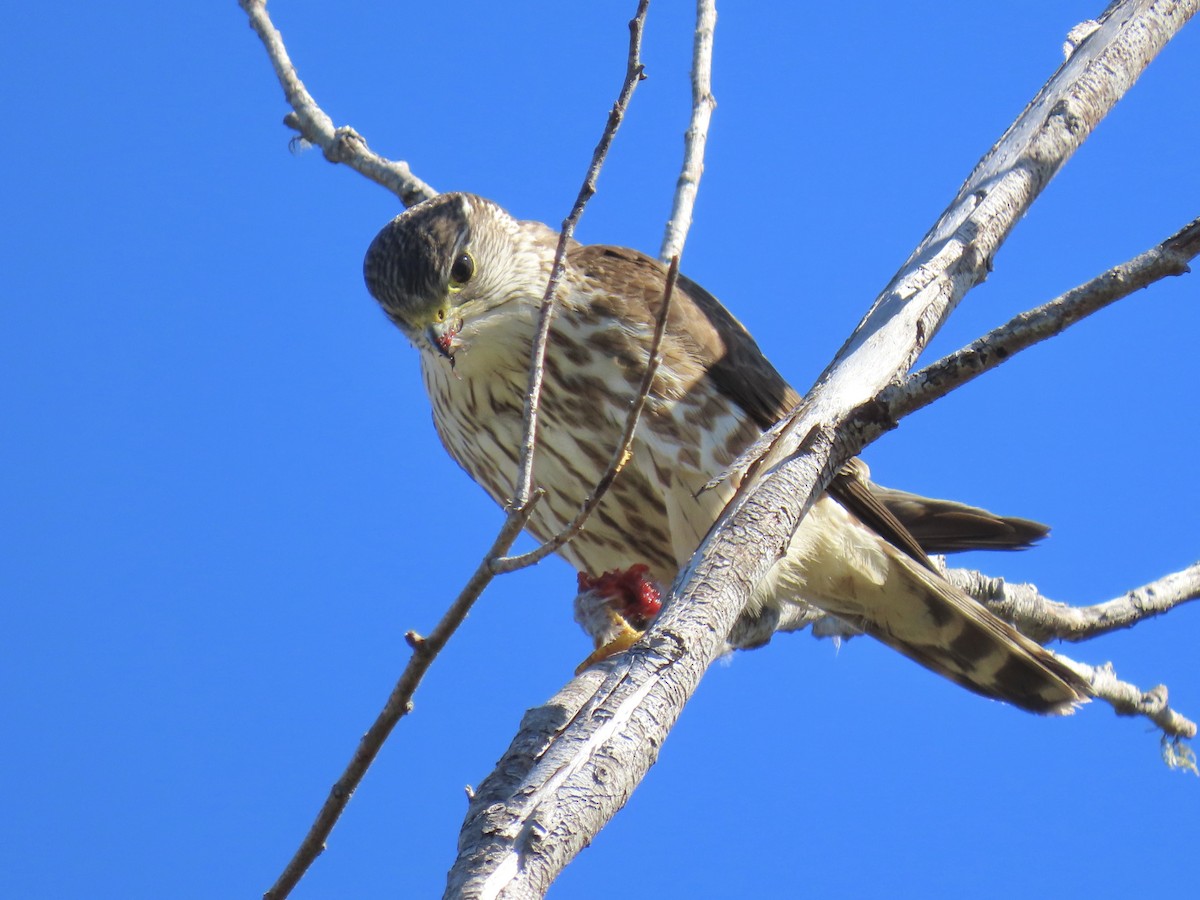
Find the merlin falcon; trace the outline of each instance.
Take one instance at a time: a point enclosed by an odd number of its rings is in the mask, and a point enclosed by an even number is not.
[[[785,554],[758,586],[743,614],[752,616],[785,604],[809,604],[867,633],[920,664],[970,690],[1039,713],[1067,713],[1090,694],[1085,682],[1059,659],[939,576],[925,554],[976,548],[1015,549],[1044,535],[1044,525],[880,487],[868,480],[861,462],[851,462],[803,519]],[[507,504],[515,492],[532,342],[559,235],[545,224],[516,220],[495,203],[471,194],[449,193],[418,204],[384,226],[365,255],[364,274],[369,291],[417,349],[437,432],[450,455],[500,504]],[[656,371],[626,464],[580,533],[558,552],[580,572],[581,586],[605,583],[601,573],[636,572],[638,577],[667,586],[688,561],[737,489],[736,477],[711,485],[755,439],[796,405],[800,397],[766,359],[748,332],[713,296],[681,275],[672,296]],[[538,540],[548,540],[572,520],[610,462],[646,370],[667,275],[662,264],[633,249],[570,244],[547,348],[534,467],[535,482],[546,492],[526,527]]]

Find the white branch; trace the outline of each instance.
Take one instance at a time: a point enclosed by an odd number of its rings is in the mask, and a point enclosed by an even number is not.
[[[1059,659],[1087,679],[1095,696],[1110,704],[1118,715],[1146,717],[1155,723],[1162,731],[1165,737],[1177,739],[1190,739],[1196,735],[1197,728],[1195,724],[1169,707],[1167,688],[1161,684],[1144,693],[1136,686],[1118,679],[1111,663],[1107,663],[1093,667],[1057,654]],[[1168,757],[1168,763],[1178,767],[1195,769],[1194,762],[1174,762]],[[1179,755],[1184,761],[1192,758],[1190,751],[1186,750]]]
[[[547,707],[534,712],[472,803],[460,838],[460,854],[448,877],[447,897],[540,897],[560,870],[625,802],[657,756],[657,750],[710,663],[721,654],[735,620],[756,585],[782,553],[801,518],[843,461],[861,449],[862,434],[839,434],[839,426],[910,366],[937,328],[966,292],[984,278],[1001,243],[1043,188],[1173,34],[1195,11],[1196,2],[1142,2],[1112,6],[1098,29],[1082,43],[974,171],[954,201],[873,306],[802,407],[766,449],[771,452],[753,490],[736,498],[678,579],[657,621],[633,650],[569,684]]]
[[[1200,561],[1108,601],[1086,606],[1074,606],[1044,597],[1033,584],[1011,582],[970,569],[945,567],[945,557],[932,557],[944,577],[958,588],[983,604],[997,616],[1010,622],[1022,633],[1042,644],[1055,640],[1082,642],[1122,629],[1130,628],[1145,620],[1162,615],[1180,605],[1200,598]],[[775,632],[799,630],[811,623],[814,636],[848,638],[862,633],[833,616],[819,614],[804,621],[798,620],[774,627]],[[761,631],[745,634],[746,646],[756,646],[770,639],[771,631]],[[730,641],[735,649],[742,647]]]
[[[697,0],[692,69],[692,112],[689,126],[685,134],[685,151],[683,164],[674,195],[672,212],[666,226],[659,257],[664,263],[681,254],[691,224],[694,206],[703,169],[707,135],[716,101],[711,90],[711,68],[716,16],[715,0]]]
[[[285,123],[296,130],[307,141],[322,148],[325,157],[331,162],[345,164],[396,194],[407,207],[436,195],[437,191],[413,175],[406,162],[387,160],[370,150],[362,136],[349,126],[335,127],[332,120],[319,106],[304,86],[286,50],[282,37],[271,21],[266,10],[266,0],[239,0],[240,7],[248,14],[250,23],[264,44],[288,103],[294,111],[285,118]]]
[[[992,578],[967,569],[949,569],[944,572],[948,580],[985,604],[998,616],[1014,623],[1019,630],[1041,643],[1057,639],[1075,642],[1085,641],[1116,630],[1128,628],[1142,621],[1165,613],[1177,606],[1200,597],[1200,561],[1188,567],[1105,602],[1083,607],[1072,606],[1043,597],[1034,585],[1007,583],[1003,578]]]

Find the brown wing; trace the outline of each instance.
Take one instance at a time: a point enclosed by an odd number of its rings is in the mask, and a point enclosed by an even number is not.
[[[718,391],[738,405],[762,428],[766,429],[799,402],[799,396],[764,356],[747,330],[710,294],[690,279],[680,274],[673,294],[667,332],[670,343],[704,369]],[[625,298],[641,298],[644,307],[618,311],[646,322],[654,321],[661,306],[666,270],[661,263],[635,250],[602,245],[579,247],[569,253],[571,263],[588,276],[610,285]],[[670,354],[672,347],[666,346],[663,353]]]
[[[973,549],[1016,549],[1030,545],[1049,530],[1046,526],[1024,519],[1001,517],[982,509],[884,488],[869,481],[867,467],[855,458],[844,467],[828,488],[830,495],[872,529],[926,567],[931,567],[926,554]],[[664,354],[685,353],[689,360],[703,368],[717,390],[744,410],[761,429],[768,429],[799,402],[800,396],[773,367],[744,326],[711,294],[687,277],[680,275],[673,295]],[[642,300],[627,308],[609,310],[647,324],[655,320],[662,301],[666,271],[661,263],[635,250],[602,245],[576,246],[568,254],[571,263],[586,275],[612,287],[621,298]]]
[[[719,335],[724,351],[709,367],[709,375],[720,392],[736,403],[764,430],[774,424],[800,402],[800,396],[786,381],[766,358],[746,328],[712,295],[686,276],[680,275],[676,284],[683,287],[688,297]]]

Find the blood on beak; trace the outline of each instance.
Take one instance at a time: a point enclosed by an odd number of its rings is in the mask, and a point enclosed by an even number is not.
[[[454,360],[454,347],[455,339],[461,326],[458,321],[447,320],[429,325],[427,329],[427,335],[430,342],[437,350],[443,356],[453,364]]]

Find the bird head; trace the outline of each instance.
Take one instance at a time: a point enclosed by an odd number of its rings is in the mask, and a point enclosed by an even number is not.
[[[515,300],[540,299],[548,269],[545,234],[550,229],[516,221],[499,206],[476,195],[449,192],[420,203],[389,222],[374,239],[363,261],[366,286],[389,317],[418,348],[439,354],[452,362],[471,327],[476,327],[492,311]]]

